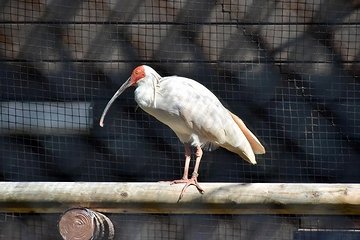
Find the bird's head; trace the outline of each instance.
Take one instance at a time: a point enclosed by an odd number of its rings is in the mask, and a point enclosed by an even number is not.
[[[142,65],[137,67],[136,67],[133,71],[131,75],[123,84],[117,91],[109,101],[106,106],[102,114],[99,125],[103,128],[104,123],[103,123],[105,116],[107,113],[112,104],[115,100],[118,97],[128,88],[132,86],[136,86],[141,83],[143,79],[152,78],[159,79],[161,78],[159,74],[152,68],[146,65]]]
[[[135,86],[144,79],[148,77],[150,77],[155,73],[157,74],[154,69],[146,65],[143,65],[136,67],[133,71],[129,79],[127,80],[129,81],[128,84],[130,86]]]

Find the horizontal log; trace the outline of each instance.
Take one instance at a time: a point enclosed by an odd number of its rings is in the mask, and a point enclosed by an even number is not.
[[[152,183],[126,183],[104,182],[1,182],[0,187],[0,212],[18,212],[27,213],[31,212],[42,213],[60,213],[71,207],[83,207],[102,212],[113,213],[157,213],[206,214],[346,214],[351,215],[360,214],[360,184],[294,184],[260,183],[249,184],[245,183],[200,183],[205,190],[205,194],[200,194],[194,186],[189,187],[183,198],[178,203],[178,196],[184,184],[170,185],[166,182]]]

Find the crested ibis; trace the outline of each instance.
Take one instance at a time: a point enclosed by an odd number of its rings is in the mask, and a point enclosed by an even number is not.
[[[131,75],[127,80],[117,91],[109,101],[102,114],[100,121],[100,126],[103,126],[105,117],[112,103],[130,86],[135,86],[135,100],[140,108],[171,128],[184,145],[185,149],[185,165],[182,179],[172,181],[171,184],[185,183],[178,200],[182,198],[187,188],[191,185],[195,185],[200,193],[204,192],[197,181],[199,165],[203,154],[203,150],[213,150],[220,146],[239,155],[245,160],[252,164],[256,164],[255,154],[264,154],[265,150],[260,142],[251,131],[247,128],[242,120],[223,106],[217,97],[203,85],[191,79],[178,76],[161,77],[154,69],[146,65],[141,65],[134,69]],[[193,173],[190,179],[188,177],[189,166],[191,158],[191,146],[196,148],[196,159]]]

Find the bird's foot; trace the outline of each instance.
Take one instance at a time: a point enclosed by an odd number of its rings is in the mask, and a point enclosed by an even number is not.
[[[205,192],[200,186],[197,180],[197,175],[199,174],[194,174],[193,172],[193,176],[189,179],[184,179],[184,178],[179,180],[175,180],[170,183],[171,185],[176,184],[182,183],[186,183],[181,192],[179,196],[178,202],[179,201],[182,199],[182,198],[185,192],[190,185],[192,185],[196,186],[196,187],[201,194],[203,194]]]

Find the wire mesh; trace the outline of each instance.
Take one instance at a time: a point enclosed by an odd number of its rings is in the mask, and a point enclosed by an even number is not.
[[[1,154],[0,175],[2,181],[154,181],[182,178],[185,150],[175,134],[166,126],[136,107],[132,91],[125,92],[111,108],[103,129],[98,124],[101,113],[107,102],[136,66],[143,64],[150,65],[163,76],[176,75],[192,78],[209,88],[227,108],[239,116],[264,144],[267,151],[266,155],[257,155],[257,165],[253,166],[241,160],[239,156],[221,148],[212,152],[205,152],[200,167],[200,182],[247,182],[328,183],[359,183],[360,100],[359,71],[359,2],[354,0],[322,1],[210,1],[200,0],[188,1],[138,0],[134,1],[112,0],[55,1],[41,0],[6,0],[0,2],[0,150]],[[123,215],[113,214],[118,239],[132,238],[137,239],[316,239],[358,239],[357,216],[328,217],[325,227],[304,216],[270,215],[239,216],[235,215]],[[56,227],[57,216],[38,214],[3,213],[0,222],[0,237],[4,239],[60,239]],[[338,228],[339,219],[343,220],[349,225]]]
[[[309,239],[358,239],[359,235],[358,224],[360,219],[356,216],[317,216],[295,215],[180,215],[174,214],[168,215],[146,214],[109,214],[109,216],[115,224],[115,240],[122,239],[224,239]],[[0,237],[4,239],[62,239],[58,233],[57,226],[58,214],[1,214],[1,228]]]

